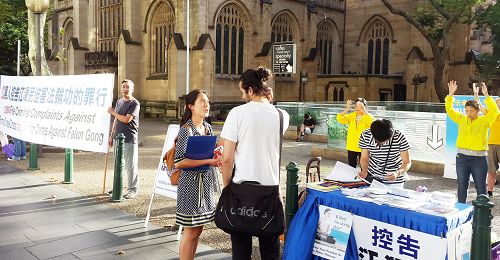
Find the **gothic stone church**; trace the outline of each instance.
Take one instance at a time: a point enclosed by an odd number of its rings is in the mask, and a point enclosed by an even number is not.
[[[378,0],[190,0],[189,41],[190,54],[189,89],[200,88],[206,90],[211,100],[217,102],[238,101],[241,96],[238,87],[239,76],[246,69],[261,66],[271,67],[272,43],[291,42],[296,44],[296,73],[277,75],[270,85],[274,89],[276,101],[339,101],[360,97],[372,100],[438,101],[433,85],[432,54],[429,46],[421,34],[401,17],[394,15]],[[135,96],[142,101],[175,101],[186,92],[186,51],[187,47],[186,18],[186,0],[53,0],[54,11],[49,20],[49,44],[52,49],[63,51],[67,61],[51,61],[56,67],[54,74],[76,74],[115,73],[118,82],[125,78],[132,79],[136,84]],[[477,72],[474,62],[477,54],[491,50],[488,32],[477,31],[465,24],[455,27],[453,44],[444,78],[458,80],[462,94],[470,94],[470,80]],[[395,1],[397,7],[410,9],[415,1]],[[420,75],[429,79],[416,87],[413,80]],[[58,36],[59,28],[64,28],[66,34]],[[115,97],[120,97],[117,87]]]

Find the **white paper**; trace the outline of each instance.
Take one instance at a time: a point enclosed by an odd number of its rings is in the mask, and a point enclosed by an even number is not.
[[[351,167],[351,166],[344,163],[338,161],[330,173],[325,179],[328,180],[336,181],[341,182],[356,182],[362,180],[358,176],[359,171],[355,168]]]

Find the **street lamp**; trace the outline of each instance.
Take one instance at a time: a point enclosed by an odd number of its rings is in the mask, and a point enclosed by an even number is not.
[[[412,83],[414,86],[414,102],[416,102],[418,97],[417,92],[418,91],[417,86],[418,86],[426,82],[428,78],[428,77],[419,73],[418,73],[414,75],[412,79]]]
[[[35,15],[35,33],[36,49],[35,64],[35,76],[41,76],[41,44],[40,29],[41,31],[40,24],[40,20],[41,14],[48,10],[49,4],[49,0],[25,0],[26,7]],[[37,160],[38,148],[36,144],[32,143],[31,142],[30,151],[29,170],[35,170],[39,169]]]

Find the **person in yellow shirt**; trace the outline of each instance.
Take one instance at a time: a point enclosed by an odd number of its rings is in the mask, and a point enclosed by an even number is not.
[[[490,128],[490,134],[488,142],[488,156],[487,154],[488,167],[487,186],[488,194],[491,198],[493,195],[493,187],[496,182],[496,174],[499,169],[500,157],[500,115],[498,115],[494,121]],[[496,104],[500,109],[500,98],[496,98]]]
[[[488,95],[488,91],[486,86],[483,82],[481,88],[483,95],[486,97],[485,102],[489,112],[485,115],[479,117],[479,103],[475,100],[470,100],[465,103],[465,115],[458,112],[452,106],[454,100],[453,96],[457,89],[456,81],[453,80],[448,83],[449,93],[445,100],[445,105],[446,111],[451,120],[455,122],[458,126],[458,135],[456,143],[457,148],[456,163],[456,168],[458,187],[457,186],[458,202],[462,203],[466,202],[470,176],[472,175],[475,185],[477,194],[486,194],[486,177],[488,169],[487,161],[486,157],[488,148],[487,141],[488,130],[491,125],[500,112],[493,99]]]
[[[371,124],[375,119],[373,115],[367,112],[366,108],[367,104],[366,100],[363,98],[357,98],[354,102],[355,107],[354,112],[347,114],[351,108],[353,103],[349,98],[346,103],[345,110],[338,114],[337,115],[337,121],[342,124],[348,124],[348,129],[346,147],[348,154],[348,164],[355,168],[359,161],[361,154],[361,149],[359,146],[359,139],[361,134],[364,130],[369,129]]]

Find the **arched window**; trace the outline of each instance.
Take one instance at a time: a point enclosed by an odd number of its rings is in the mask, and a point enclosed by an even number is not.
[[[339,93],[339,100],[337,101],[344,101],[344,91],[343,87],[341,87]]]
[[[334,52],[334,48],[335,44],[334,39],[334,26],[330,22],[326,21],[321,23],[318,27],[317,34],[317,49],[318,47],[320,57],[318,67],[318,73],[323,74],[333,74]]]
[[[165,3],[161,3],[156,9],[153,14],[151,21],[150,34],[151,34],[150,41],[150,50],[151,74],[167,74],[167,45],[170,40],[173,37],[175,20],[174,12],[170,6]]]
[[[243,61],[244,55],[243,55],[245,36],[245,29],[244,27],[245,17],[239,7],[233,4],[228,4],[221,9],[216,21],[216,44],[215,67],[215,74],[232,75],[242,75],[244,63]]]
[[[291,42],[294,40],[293,37],[293,31],[291,26],[292,22],[292,19],[289,14],[285,13],[281,13],[276,19],[275,18],[272,24],[271,40],[273,43],[286,42]],[[290,78],[292,74],[278,74],[277,77],[285,77]]]
[[[367,39],[368,48],[367,51],[367,74],[382,74],[387,75],[389,66],[389,49],[390,45],[389,36],[389,30],[382,21],[376,20],[368,31],[366,39]]]
[[[97,16],[99,28],[98,29],[98,51],[108,51],[117,52],[117,44],[120,33],[122,29],[123,23],[123,0],[117,0],[113,1],[99,1],[97,7]]]
[[[334,87],[333,92],[333,101],[338,101],[338,91],[336,87]]]

